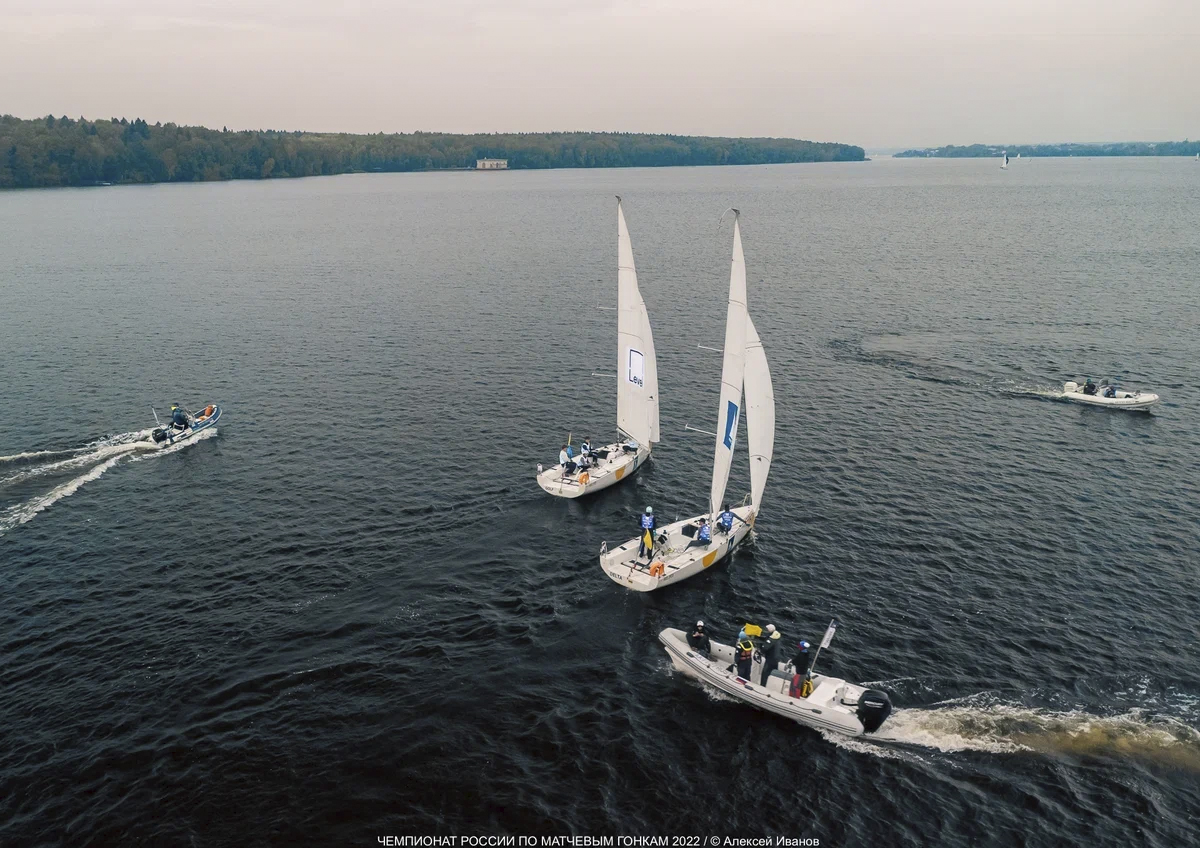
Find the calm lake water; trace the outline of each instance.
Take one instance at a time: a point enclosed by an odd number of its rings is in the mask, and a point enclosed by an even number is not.
[[[287,181],[0,193],[0,826],[3,845],[375,845],[381,835],[500,833],[817,837],[821,845],[1178,846],[1194,842],[1200,822],[1200,378],[1200,166],[1187,159],[1085,159],[914,161],[692,169],[366,175]],[[608,581],[596,562],[600,542],[628,540],[645,504],[667,519],[697,513],[708,495],[712,441],[683,427],[714,428],[718,387],[721,346],[732,234],[723,210],[741,209],[751,308],[774,374],[778,418],[775,462],[755,540],[718,569],[661,593],[640,597]],[[887,689],[899,709],[872,741],[836,739],[721,698],[673,671],[655,635],[702,617],[725,642],[747,621],[780,626],[788,641],[817,638],[833,614],[842,622],[824,669]],[[615,420],[613,361],[615,305],[615,194],[622,194],[659,356],[663,442],[635,480],[578,503],[545,496],[532,477],[568,434],[608,437]],[[159,455],[133,456],[126,443],[174,401],[197,407],[214,400],[226,408],[216,436]],[[1054,400],[1052,389],[1084,374],[1154,389],[1165,399],[1150,415],[1096,410]],[[749,490],[741,444],[729,492]]]

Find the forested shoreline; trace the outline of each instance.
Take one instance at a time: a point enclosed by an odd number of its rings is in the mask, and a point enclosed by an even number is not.
[[[393,172],[472,168],[478,158],[507,158],[510,169],[629,167],[758,164],[864,160],[862,147],[782,138],[732,138],[584,132],[461,135],[425,132],[369,135],[266,130],[232,131],[115,118],[98,120],[47,117],[29,120],[0,115],[0,188],[16,188],[297,177],[362,172]]]
[[[1149,156],[1196,156],[1200,151],[1200,141],[1185,140],[1181,142],[1131,142],[1016,145],[990,145],[978,144],[962,146],[950,145],[932,148],[912,149],[893,154],[897,158],[974,158],[997,157],[1007,152],[1011,159],[1019,154],[1024,157]]]

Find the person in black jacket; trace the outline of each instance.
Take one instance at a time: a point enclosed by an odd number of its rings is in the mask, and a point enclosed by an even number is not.
[[[695,627],[688,637],[689,646],[706,657],[708,656],[711,648],[711,640],[705,629],[704,621],[696,621]]]
[[[810,643],[803,640],[797,644],[797,652],[792,659],[791,662],[797,674],[803,675],[807,672],[811,659],[809,652]]]
[[[771,671],[777,670],[779,658],[779,652],[782,639],[782,635],[772,624],[768,624],[764,633],[766,637],[760,649],[763,657],[763,663],[759,685],[766,686]]]

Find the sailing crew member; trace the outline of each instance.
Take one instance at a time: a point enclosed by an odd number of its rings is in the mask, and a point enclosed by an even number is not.
[[[712,644],[705,628],[704,622],[701,620],[696,622],[695,628],[688,637],[688,642],[690,647],[703,655],[707,658]]]
[[[172,423],[178,430],[186,429],[189,424],[188,415],[182,408],[177,405],[173,404],[171,408],[172,418]]]
[[[581,468],[589,468],[595,465],[595,458],[593,454],[590,442],[590,438],[584,438],[581,443],[580,454],[578,463]]]
[[[743,634],[737,643],[735,658],[736,656],[737,676],[749,681],[751,676],[753,663],[753,656],[755,647],[753,641],[749,637],[745,636],[743,630]]]
[[[654,532],[656,528],[656,519],[653,513],[652,506],[647,506],[644,513],[640,518],[639,524],[641,532],[638,558],[645,556],[649,559],[653,551],[653,544]],[[650,546],[646,542],[648,537],[650,540]]]
[[[797,652],[791,660],[791,664],[795,669],[796,673],[803,675],[807,672],[811,658],[809,653],[810,643],[806,641],[802,640],[797,644]]]
[[[711,531],[706,518],[700,518],[699,525],[695,538],[690,541],[685,550],[694,546],[708,546],[711,542]]]
[[[1095,395],[1097,389],[1096,385],[1092,381],[1088,376],[1082,390],[1085,395]]]
[[[566,473],[573,473],[576,469],[576,464],[572,461],[569,446],[563,445],[559,455],[559,461]]]
[[[765,641],[761,648],[763,663],[761,674],[760,685],[765,686],[771,672],[777,670],[779,658],[779,652],[782,641],[782,634],[772,624],[768,624],[765,629]]]
[[[723,533],[727,534],[731,532],[735,516],[730,510],[728,504],[725,504],[722,511],[718,517],[716,522],[718,530]]]

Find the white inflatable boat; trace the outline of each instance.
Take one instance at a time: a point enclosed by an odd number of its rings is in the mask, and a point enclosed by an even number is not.
[[[877,731],[890,714],[892,706],[886,693],[849,683],[844,680],[817,674],[812,674],[813,689],[807,697],[792,696],[798,690],[804,670],[797,672],[781,661],[770,673],[764,687],[753,681],[761,680],[762,658],[756,654],[750,680],[737,676],[734,647],[712,642],[707,657],[691,648],[682,629],[667,628],[658,635],[676,669],[744,702],[817,729],[828,730],[856,737]]]
[[[197,414],[183,409],[184,416],[187,422],[186,427],[172,422],[157,427],[151,431],[149,438],[138,445],[148,448],[164,448],[196,437],[199,433],[215,427],[223,412],[219,405],[210,404]]]
[[[1105,407],[1132,410],[1144,410],[1158,403],[1160,399],[1159,395],[1154,393],[1123,389],[1109,383],[1103,383],[1098,386],[1093,385],[1091,392],[1087,391],[1087,384],[1081,385],[1073,381],[1064,383],[1063,398],[1074,402]]]

